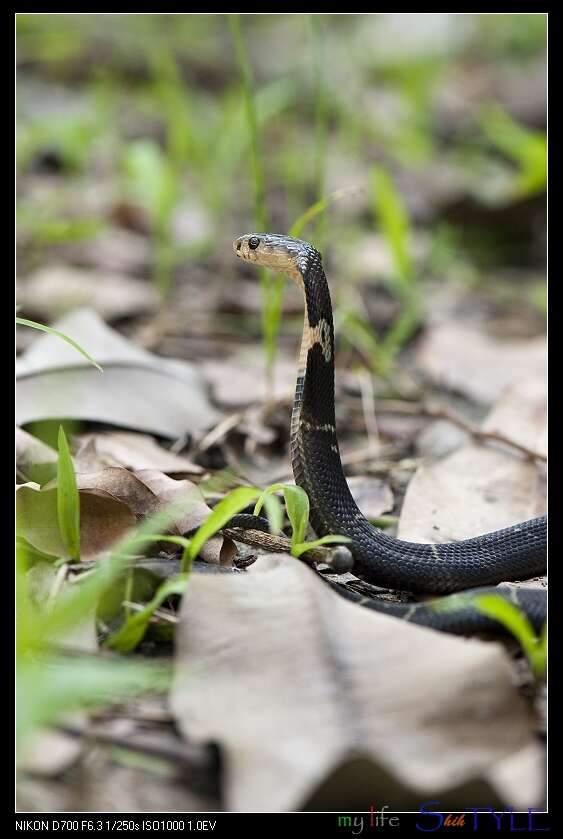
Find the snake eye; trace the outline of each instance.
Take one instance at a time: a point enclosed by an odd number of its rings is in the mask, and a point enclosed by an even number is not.
[[[257,248],[260,243],[260,241],[259,237],[253,236],[249,238],[248,243],[249,247],[253,250]]]

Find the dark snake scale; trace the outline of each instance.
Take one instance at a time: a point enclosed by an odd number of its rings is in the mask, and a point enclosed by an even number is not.
[[[353,574],[377,586],[422,594],[444,594],[493,585],[510,580],[522,580],[543,574],[546,569],[547,522],[544,516],[463,541],[437,544],[417,544],[396,539],[370,524],[358,508],[350,492],[341,464],[335,424],[334,369],[334,335],[331,298],[320,254],[309,243],[289,237],[266,234],[254,234],[241,237],[234,242],[235,253],[245,260],[287,274],[299,284],[304,294],[305,314],[300,360],[291,425],[291,459],[295,482],[308,493],[311,511],[310,522],[318,536],[335,533],[349,537],[354,562]],[[495,623],[468,604],[450,611],[439,611],[425,603],[405,604],[363,597],[340,587],[342,594],[370,608],[440,630],[468,634],[495,628]],[[546,617],[546,590],[511,586],[491,590],[521,606],[538,631]]]

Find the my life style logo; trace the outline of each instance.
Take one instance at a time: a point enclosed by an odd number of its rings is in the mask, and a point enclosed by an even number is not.
[[[535,808],[529,808],[523,812],[514,812],[513,807],[500,811],[489,808],[472,808],[463,813],[453,813],[443,812],[438,809],[440,802],[426,802],[420,806],[420,814],[425,817],[423,822],[422,818],[418,819],[415,826],[418,831],[425,833],[433,833],[447,827],[460,827],[474,831],[483,830],[495,832],[543,832],[551,830],[548,826],[541,826],[538,822],[538,814],[545,816],[545,811]]]
[[[471,808],[463,812],[440,811],[440,801],[430,801],[420,805],[419,813],[398,814],[390,812],[388,804],[376,809],[373,804],[369,807],[367,815],[339,815],[337,823],[339,828],[347,829],[354,836],[379,828],[380,833],[392,828],[414,824],[417,832],[430,834],[446,830],[455,835],[455,828],[473,832],[498,833],[545,832],[551,829],[545,824],[546,812],[537,808],[530,808],[523,812],[514,812],[513,807],[500,811],[493,808]]]

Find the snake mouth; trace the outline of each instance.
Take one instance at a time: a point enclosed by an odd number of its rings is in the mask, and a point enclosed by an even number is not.
[[[249,245],[249,241],[252,237],[248,235],[244,235],[234,240],[233,245],[233,251],[237,257],[245,261],[259,262],[259,259],[256,250],[251,249]]]

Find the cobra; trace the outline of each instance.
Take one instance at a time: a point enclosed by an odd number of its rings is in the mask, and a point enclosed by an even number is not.
[[[421,594],[460,592],[513,580],[524,580],[546,571],[547,522],[544,515],[507,528],[462,541],[436,544],[417,544],[394,538],[372,525],[359,510],[350,492],[341,464],[335,418],[334,363],[334,333],[331,297],[320,253],[309,243],[295,238],[267,233],[242,235],[233,242],[234,253],[243,260],[287,275],[300,286],[304,299],[304,322],[290,435],[290,455],[295,482],[309,495],[311,524],[317,535],[338,534],[349,537],[356,576],[378,586]],[[472,632],[490,628],[491,621],[465,602],[459,609],[439,611],[425,603],[399,604],[357,596],[366,606],[418,623],[453,632]],[[521,606],[538,630],[546,617],[546,590],[511,586],[492,589]]]

